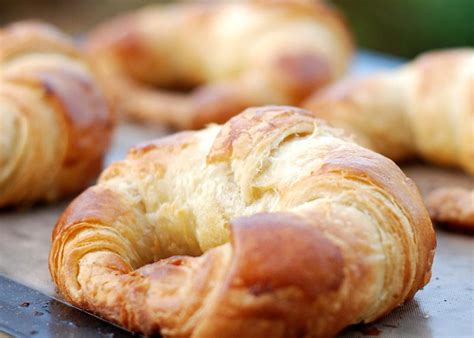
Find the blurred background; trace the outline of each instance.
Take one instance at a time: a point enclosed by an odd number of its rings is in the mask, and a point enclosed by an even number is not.
[[[448,47],[461,46],[474,46],[474,0],[332,0],[330,1],[345,14],[359,46],[399,56],[412,57],[426,50]],[[42,19],[55,24],[67,32],[79,35],[87,31],[102,20],[122,12],[148,4],[166,2],[157,0],[45,0],[0,0],[0,25],[17,20],[34,18]]]

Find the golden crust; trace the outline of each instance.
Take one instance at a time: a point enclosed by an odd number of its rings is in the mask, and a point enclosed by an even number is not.
[[[474,174],[474,48],[465,48],[426,53],[401,69],[360,79],[350,79],[337,84],[313,95],[304,105],[318,117],[324,118],[336,126],[345,128],[357,137],[358,142],[397,161],[417,156],[433,163],[461,168],[470,174]]]
[[[332,82],[346,72],[352,50],[352,44],[346,25],[338,13],[321,3],[290,1],[245,1],[238,3],[193,3],[153,6],[122,16],[105,23],[92,33],[87,44],[87,49],[111,99],[118,110],[133,118],[160,124],[168,124],[180,129],[200,128],[211,122],[222,123],[248,106],[268,104],[298,104],[316,89]],[[187,94],[171,91],[174,89],[192,90]]]
[[[454,229],[465,230],[470,232],[474,232],[474,190],[470,190],[461,188],[442,188],[435,190],[428,195],[426,202],[431,218],[435,221],[446,225]]]
[[[474,177],[454,169],[421,165],[408,164],[402,167],[404,173],[413,179],[419,187],[426,204],[432,220],[445,228],[467,232],[473,232],[473,205]]]
[[[416,156],[436,164],[461,168],[470,174],[474,175],[474,49],[467,48],[433,52],[425,54],[401,69],[360,79],[349,79],[317,93],[305,103],[305,107],[313,111],[316,116],[325,119],[336,126],[341,127],[354,134],[358,143],[383,154],[396,161],[401,161]],[[426,198],[433,220],[467,228],[472,227],[471,209],[467,204],[469,199],[463,194],[444,191]]]
[[[350,324],[375,320],[410,298],[429,281],[436,240],[429,217],[416,188],[392,161],[355,144],[341,133],[297,108],[273,106],[249,109],[222,126],[211,126],[201,131],[181,133],[134,148],[125,160],[114,164],[103,173],[98,184],[85,192],[70,205],[56,225],[50,257],[51,274],[60,291],[71,302],[130,329],[148,334],[160,333],[166,337],[331,337]]]
[[[62,196],[80,191],[91,182],[101,169],[102,157],[108,146],[112,124],[107,105],[86,63],[69,39],[51,27],[40,23],[26,22],[12,25],[0,30],[0,120],[0,133],[3,141],[0,147],[0,207],[21,204],[28,204],[40,200],[53,200]]]

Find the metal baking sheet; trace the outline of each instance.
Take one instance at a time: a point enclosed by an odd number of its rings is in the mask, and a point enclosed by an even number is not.
[[[0,337],[11,335],[16,336],[29,336],[62,337],[72,331],[76,337],[106,336],[111,337],[127,336],[126,332],[62,303],[50,278],[47,263],[52,227],[69,201],[49,206],[37,206],[28,210],[9,210],[0,212],[0,274],[8,278],[0,277]],[[473,236],[448,232],[442,229],[437,229],[438,247],[434,263],[432,280],[425,289],[417,293],[415,298],[374,324],[351,327],[342,333],[341,337],[365,337],[369,336],[390,337],[474,337],[474,247]],[[164,135],[167,131],[124,123],[117,131],[112,149],[107,158],[107,163],[124,157],[128,148],[136,143]],[[421,185],[422,190],[436,182],[445,185],[444,178],[454,185],[470,185],[474,187],[474,179],[457,172],[431,168],[423,165],[410,165],[403,168]],[[356,56],[352,73],[362,74],[398,66],[402,61],[361,50]],[[25,307],[25,302],[31,304],[53,304],[55,315],[36,316],[35,312],[45,312],[32,307]],[[65,332],[61,325],[61,321],[68,323],[75,330]],[[11,322],[15,317],[18,325]],[[47,327],[57,328],[49,331]]]
[[[9,337],[27,337],[32,336],[43,337],[48,336],[73,338],[90,337],[116,338],[129,337],[130,333],[118,327],[106,323],[102,320],[95,318],[89,314],[54,299],[35,290],[15,282],[4,277],[0,276],[0,328],[0,338]]]

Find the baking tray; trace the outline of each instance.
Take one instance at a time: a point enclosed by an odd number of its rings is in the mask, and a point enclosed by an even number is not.
[[[26,210],[13,210],[0,212],[0,338],[4,336],[79,337],[115,337],[130,336],[127,332],[70,306],[57,295],[49,274],[47,263],[52,227],[69,201],[64,201],[58,204],[47,206],[39,206]],[[474,308],[473,303],[474,281],[474,244],[472,236],[449,232],[437,228],[438,246],[433,268],[433,276],[431,282],[410,301],[383,319],[373,324],[352,326],[341,334],[340,337],[474,337]],[[404,170],[419,184],[422,190],[429,190],[435,184],[469,186],[474,187],[474,179],[459,172],[435,168],[420,164],[403,166]],[[117,130],[112,148],[107,157],[107,163],[124,157],[129,147],[140,142],[164,135],[167,131],[163,129],[151,128],[130,124],[123,124]],[[352,70],[356,74],[363,74],[398,66],[401,60],[365,51],[358,51]]]

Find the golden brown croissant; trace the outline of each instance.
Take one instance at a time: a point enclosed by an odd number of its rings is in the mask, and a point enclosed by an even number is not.
[[[60,196],[76,192],[84,188],[101,169],[102,157],[108,145],[111,127],[111,122],[105,99],[99,89],[86,63],[68,38],[50,26],[38,23],[25,22],[11,25],[0,31],[0,207],[17,204],[27,204],[39,200],[53,200]]]
[[[324,118],[335,126],[343,127],[356,135],[358,141],[364,145],[385,155],[394,160],[402,160],[416,155],[434,163],[462,168],[469,173],[474,174],[474,49],[468,48],[427,53],[406,66],[394,71],[358,79],[348,79],[317,93],[305,103],[305,107],[315,112],[316,116]]]
[[[442,223],[446,224],[455,229],[472,232],[474,231],[474,190],[461,188],[440,188],[435,190],[427,196],[426,204],[432,219]]]
[[[431,166],[427,166],[422,164],[416,165],[411,164],[401,167],[408,177],[412,178],[419,188],[432,220],[453,230],[457,230],[474,233],[474,177],[468,175],[457,170],[450,170],[446,168]]]
[[[224,122],[247,107],[255,105],[274,104],[298,104],[316,89],[333,81],[345,72],[352,52],[352,46],[349,34],[344,23],[338,14],[321,3],[290,0],[265,0],[228,3],[196,3],[161,5],[145,8],[106,23],[91,34],[87,48],[115,107],[129,116],[158,124],[168,124],[180,129],[199,128],[210,122]]]
[[[465,48],[427,53],[401,69],[360,79],[352,79],[344,81],[317,93],[305,103],[305,107],[314,111],[316,116],[324,118],[334,125],[352,132],[360,143],[397,161],[416,156],[437,164],[459,167],[474,176],[474,49]],[[434,220],[474,229],[472,217],[472,201],[473,191],[455,189],[450,191],[444,190],[427,197],[430,213]]]
[[[160,332],[166,337],[326,337],[334,335],[349,324],[375,320],[410,298],[429,280],[436,239],[429,217],[415,186],[391,160],[357,145],[307,112],[291,107],[250,108],[222,126],[213,125],[199,132],[184,132],[140,146],[132,150],[126,160],[114,164],[103,173],[99,183],[85,192],[69,206],[55,227],[50,258],[51,273],[61,293],[71,302],[135,331],[151,334]]]

